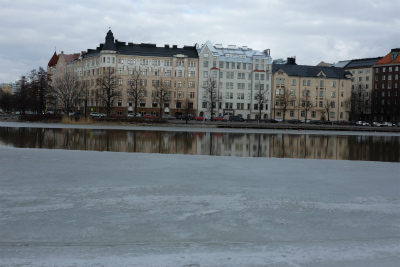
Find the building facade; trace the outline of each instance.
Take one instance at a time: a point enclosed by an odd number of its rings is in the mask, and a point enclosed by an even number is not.
[[[386,121],[396,123],[400,121],[400,82],[399,78],[400,74],[400,48],[390,50],[392,51],[375,63],[373,67],[374,80],[373,83],[373,91],[372,112],[373,120],[379,122],[384,122]]]
[[[287,64],[273,64],[272,71],[273,75],[272,84],[273,91],[272,98],[272,112],[273,118],[286,120],[293,119],[305,120],[305,119],[330,121],[343,120],[348,120],[349,116],[346,106],[346,99],[350,97],[351,79],[351,74],[343,69],[335,67],[309,66],[295,64],[295,58],[288,58]]]
[[[94,49],[89,49],[78,56],[73,62],[73,71],[82,85],[83,91],[80,97],[75,104],[76,108],[81,111],[93,111],[105,113],[106,107],[104,99],[101,95],[101,90],[99,82],[104,75],[111,72],[113,76],[112,83],[116,83],[115,89],[119,91],[112,99],[111,113],[125,116],[129,113],[134,112],[134,102],[129,92],[131,85],[137,81],[143,89],[137,107],[139,113],[159,115],[160,109],[163,114],[179,115],[183,113],[184,103],[188,105],[192,114],[197,114],[198,70],[198,58],[196,48],[192,46],[185,46],[179,49],[176,45],[170,46],[158,47],[154,44],[138,44],[121,42],[115,39],[110,29],[105,37],[105,43]],[[155,101],[157,87],[162,84],[167,94],[162,103]],[[49,62],[51,73],[65,73],[66,69],[61,69],[62,64],[58,65],[50,64],[54,57]]]
[[[266,118],[270,116],[270,105],[271,97],[270,93],[271,83],[271,71],[272,61],[269,50],[260,52],[247,47],[236,47],[234,44],[224,48],[221,44],[214,45],[208,40],[204,45],[198,46],[199,62],[199,84],[198,115],[203,116],[218,116],[239,115],[246,119],[257,119],[261,112],[261,118]],[[218,99],[215,104],[212,115],[210,107],[211,103],[207,98],[206,89],[210,82],[215,82]],[[255,97],[262,96],[262,102]]]

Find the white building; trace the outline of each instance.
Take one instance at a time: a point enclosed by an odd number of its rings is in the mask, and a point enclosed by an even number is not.
[[[211,115],[209,105],[205,100],[204,87],[210,79],[215,80],[220,101],[215,107],[213,116],[224,115],[240,115],[246,119],[257,119],[260,113],[260,101],[256,97],[261,94],[263,100],[261,106],[261,116],[263,119],[270,117],[271,85],[271,80],[272,60],[269,49],[261,52],[252,49],[245,46],[241,47],[230,45],[225,48],[220,44],[213,45],[209,40],[204,45],[197,47],[199,58],[199,86],[198,109],[198,115],[202,116],[207,115]]]

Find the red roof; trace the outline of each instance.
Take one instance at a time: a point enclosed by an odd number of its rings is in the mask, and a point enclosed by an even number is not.
[[[400,62],[400,52],[390,52],[384,57],[382,59],[375,63],[375,65],[394,64],[399,64]],[[395,54],[396,58],[392,61],[392,53],[397,53]]]
[[[51,67],[57,64],[59,57],[56,53],[55,51],[54,53],[48,64],[49,67]]]
[[[66,54],[63,54],[64,58],[66,62],[71,62],[78,58],[80,55],[79,53],[74,53],[76,54],[68,54],[70,55]]]

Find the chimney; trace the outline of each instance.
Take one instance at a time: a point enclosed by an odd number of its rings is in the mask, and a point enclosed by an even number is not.
[[[294,57],[288,57],[287,59],[287,63],[285,64],[290,65],[297,65],[296,62],[296,58]]]

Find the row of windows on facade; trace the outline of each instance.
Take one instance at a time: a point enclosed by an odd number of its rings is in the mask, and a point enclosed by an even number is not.
[[[166,66],[165,67],[174,65],[172,60],[165,60],[139,59],[119,58],[118,60],[118,64],[136,65],[138,62],[138,65],[149,65],[149,61],[151,66],[156,66]],[[115,64],[115,57],[102,57],[102,62],[105,63],[110,63]],[[98,59],[94,60],[95,59],[87,61],[86,60],[85,66],[87,67],[99,65],[98,63]],[[196,61],[187,61],[187,67],[194,68],[196,67]],[[176,60],[176,62],[175,66],[185,66],[185,61],[183,60]]]
[[[285,90],[283,89],[277,89],[276,88],[275,93],[277,96],[285,95]],[[303,90],[301,94],[303,95],[301,96],[311,96],[311,94],[310,90]],[[291,97],[292,96],[296,96],[296,89],[291,89],[289,93]],[[331,91],[330,97],[332,98],[336,98],[336,91]],[[319,97],[324,97],[325,95],[325,91],[321,90],[319,92]],[[341,97],[345,96],[344,95],[344,92],[341,92]],[[317,97],[318,95],[318,90],[317,92]]]
[[[297,115],[295,110],[290,110],[289,112],[289,116],[292,117],[296,117]],[[330,119],[335,119],[336,117],[336,112],[330,112],[329,115],[330,115]],[[283,110],[276,110],[276,115],[277,117],[281,117],[283,112],[281,111]],[[311,111],[311,118],[316,118],[317,116],[317,112],[315,111]],[[306,117],[306,111],[301,111],[300,113],[300,117]],[[344,113],[342,112],[340,112],[340,119],[343,119],[344,117]],[[324,112],[322,112],[321,115],[321,117],[326,117],[326,113]]]
[[[382,76],[375,75],[375,81],[379,81],[379,77],[381,77],[383,81],[386,80],[386,75],[380,75]],[[394,76],[394,80],[398,80],[398,74],[395,74]],[[392,80],[392,76],[390,73],[388,76],[388,80]]]
[[[376,67],[375,69],[375,73],[379,73],[380,71],[381,68],[381,72],[386,72],[386,67],[380,67],[382,68]],[[388,72],[392,72],[393,71],[393,67],[388,67]],[[395,66],[394,69],[395,71],[399,71],[399,66]]]
[[[276,85],[284,85],[285,83],[285,78],[276,78]],[[325,80],[316,80],[316,84],[317,86],[324,87],[325,85]],[[307,80],[303,79],[302,81],[302,85],[305,86],[311,86],[311,80]],[[297,81],[297,79],[290,79],[290,85],[296,85]],[[331,87],[337,87],[337,81],[331,81]],[[342,81],[341,86],[344,87],[344,81]]]
[[[383,91],[379,93],[377,92],[375,92],[375,97],[378,97],[379,94],[381,97],[392,97],[392,96],[396,97],[398,96],[398,92],[396,91],[394,91],[393,95],[390,91],[384,92],[386,91]]]
[[[330,108],[335,108],[336,106],[336,102],[334,101],[328,101],[328,102],[320,100],[321,101],[315,101],[315,105],[312,101],[308,101],[302,100],[300,104],[300,106],[304,108],[304,106],[305,108],[307,103],[311,106],[316,107],[323,108],[328,104]],[[297,107],[297,101],[295,100],[290,100],[289,105],[289,107]],[[275,102],[275,106],[279,107],[280,106],[284,106],[284,102],[277,100]],[[339,106],[344,107],[344,102],[340,102],[341,105]]]
[[[237,79],[246,79],[246,73],[237,73],[237,75],[234,74],[236,73],[232,72],[225,72],[225,75],[226,79],[235,79],[235,75],[236,77],[237,76]],[[269,75],[256,73],[254,75],[254,79],[257,80],[265,80],[269,81]],[[208,78],[209,76],[209,72],[207,71],[203,71],[203,78]],[[216,71],[212,71],[212,78],[217,78],[218,74],[218,72]],[[219,78],[224,78],[224,72],[220,71],[222,72],[219,72]],[[248,80],[252,80],[252,73],[247,73],[248,79]]]
[[[392,84],[390,83],[389,82],[386,86],[385,83],[382,83],[381,86],[381,88],[379,88],[379,85],[377,84],[375,84],[375,89],[388,89],[392,89]],[[394,89],[397,89],[398,88],[398,84],[396,83],[394,83]]]
[[[253,64],[251,63],[230,62],[225,62],[221,61],[219,63],[219,68],[221,69],[225,68],[226,69],[234,69],[253,70]],[[263,64],[265,62],[261,62],[261,64],[254,64],[254,70],[264,70],[269,71],[269,65]],[[210,61],[203,61],[203,67],[207,68],[210,67],[209,62]],[[213,68],[217,68],[217,61],[212,61],[212,66]],[[259,59],[256,59],[256,63],[257,61]]]
[[[185,77],[186,73],[188,78],[196,78],[196,71],[189,71],[185,72],[184,70],[175,70],[174,77]],[[160,69],[152,70],[150,73],[147,68],[145,69],[141,69],[139,72],[141,76],[150,76],[149,74],[151,73],[151,76],[157,76],[161,76],[161,71]],[[135,75],[136,70],[132,68],[119,67],[118,69],[118,73],[119,75],[123,75],[127,73],[129,75]],[[83,72],[83,77],[98,75],[100,74],[100,72],[99,68],[95,68],[97,69],[85,70]],[[172,77],[172,70],[165,70],[163,76],[168,77]],[[76,75],[79,77],[82,77],[82,71],[76,71]],[[106,73],[107,71],[105,67],[103,67],[103,73]],[[114,74],[114,68],[113,68],[109,71]]]
[[[249,103],[236,103],[236,109],[239,110],[246,110],[244,109],[250,110],[251,108],[251,104]],[[260,107],[258,104],[254,104],[253,107],[254,110],[268,110],[268,104],[260,104]],[[233,109],[235,103],[229,102],[225,102],[224,104],[224,108],[227,109]],[[211,104],[207,102],[202,102],[202,109],[207,109]],[[219,106],[219,108],[222,109],[222,104],[220,101]],[[214,102],[213,105],[215,109],[216,107],[215,103]]]
[[[171,98],[173,92],[173,97],[179,99],[184,97],[185,93],[186,92],[181,91],[165,91],[165,93],[167,97]],[[92,89],[93,90],[88,91],[87,97],[91,97],[98,96],[101,94],[101,90],[97,89],[96,90]],[[139,90],[138,94],[139,94],[140,97],[147,97],[147,91],[145,90]],[[187,92],[189,98],[193,99],[194,97],[195,99],[195,92]],[[160,92],[156,90],[152,90],[152,97],[157,97],[159,93]],[[122,90],[118,90],[117,94],[115,95],[120,96],[122,96],[123,95]],[[129,97],[133,94],[132,93],[130,90],[126,91],[127,96]],[[112,94],[114,94],[114,91],[112,91]]]
[[[232,90],[236,89],[241,90],[245,90],[246,88],[246,83],[241,83],[225,82],[220,82],[219,85],[219,89],[223,89]],[[269,90],[269,84],[254,83],[254,89],[257,90],[265,90],[263,89]],[[208,88],[208,81],[203,81],[203,88]],[[247,89],[251,91],[252,85],[251,83],[247,83]],[[225,87],[223,86],[224,84],[225,86]]]
[[[159,103],[157,102],[152,102],[151,104],[147,105],[147,103],[143,101],[140,101],[139,103],[139,107],[143,108],[150,107],[155,108],[159,107]],[[95,99],[90,99],[90,103],[89,101],[90,106],[97,107],[101,104],[102,106],[106,106],[106,102],[104,101],[99,100]],[[182,102],[179,102],[179,101],[174,104],[175,108],[182,108]],[[127,104],[128,107],[133,107],[134,105],[133,101],[128,101]],[[116,106],[118,107],[122,107],[122,100],[118,100]],[[170,104],[171,105],[169,102],[165,102],[164,104],[164,108],[170,108]],[[188,103],[190,108],[192,109],[194,106],[194,104],[190,102]],[[113,102],[111,106],[115,106]],[[85,103],[81,104],[84,105],[84,104]],[[78,104],[77,102],[76,105]]]

